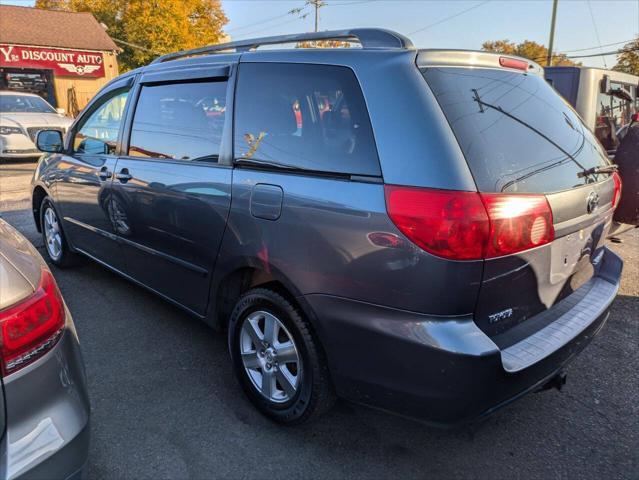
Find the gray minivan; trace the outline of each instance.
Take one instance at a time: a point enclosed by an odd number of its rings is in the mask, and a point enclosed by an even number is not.
[[[544,80],[541,67],[525,59],[483,52],[418,50],[403,35],[380,29],[357,29],[240,41],[167,55],[111,81],[82,112],[63,140],[58,132],[41,131],[38,147],[51,153],[41,158],[33,179],[33,213],[53,263],[67,267],[79,252],[218,328],[228,330],[228,344],[235,372],[248,397],[262,412],[283,423],[301,423],[327,410],[337,396],[438,424],[457,424],[486,414],[528,392],[560,382],[564,365],[603,327],[618,287],[623,262],[603,244],[622,188],[620,179],[596,139],[575,113]],[[286,44],[329,39],[352,42],[352,48],[284,48]],[[41,219],[53,214],[63,228],[51,232]]]

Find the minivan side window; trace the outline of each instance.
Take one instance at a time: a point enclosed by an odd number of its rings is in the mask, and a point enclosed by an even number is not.
[[[100,106],[83,121],[73,140],[73,152],[83,154],[110,155],[115,153],[119,130],[123,120],[123,114],[129,92],[128,88],[125,90],[116,91],[113,95],[108,97]]]
[[[135,111],[132,126],[128,152],[128,156],[191,161],[218,162],[226,111],[226,81],[201,81],[196,82],[150,85],[143,85],[139,97]]]
[[[240,66],[235,107],[234,154],[236,161],[244,159],[312,171],[379,176],[380,172],[379,162],[370,121],[361,89],[353,72],[349,68],[336,66],[272,63],[247,63]]]

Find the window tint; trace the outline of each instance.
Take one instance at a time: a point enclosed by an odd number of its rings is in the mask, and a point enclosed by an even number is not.
[[[218,162],[226,109],[226,82],[205,82],[168,84],[143,86],[137,104],[133,121],[128,154],[132,156],[148,157],[189,161],[196,160]]]
[[[123,118],[122,118],[129,91],[124,91],[120,91],[104,101],[82,124],[81,128],[76,133],[73,144],[75,153],[98,154],[114,154],[119,131]]]
[[[380,170],[371,125],[360,88],[353,72],[349,68],[317,65],[283,64],[250,64],[241,65],[238,82],[238,90],[235,111],[235,159],[248,159],[309,170],[367,175],[380,175]]]
[[[593,181],[593,176],[579,177],[578,172],[599,165],[606,165],[605,154],[589,129],[587,129],[580,118],[543,78],[536,75],[497,69],[443,67],[423,69],[424,75],[441,106],[457,138],[480,191],[492,192],[548,193],[564,190]]]

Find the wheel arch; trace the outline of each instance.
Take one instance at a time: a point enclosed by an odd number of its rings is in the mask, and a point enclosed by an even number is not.
[[[33,188],[32,195],[32,212],[37,231],[40,232],[42,231],[41,218],[40,211],[42,202],[44,198],[50,195],[46,188],[40,184],[38,184]]]
[[[258,258],[253,261],[247,261],[242,264],[238,264],[219,275],[219,279],[215,281],[209,305],[209,312],[205,320],[217,330],[225,330],[231,313],[240,296],[250,289],[259,287],[272,289],[284,297],[303,312],[310,322],[314,323],[313,316],[305,302],[300,299],[304,298],[291,281],[279,270],[269,265],[265,265]]]

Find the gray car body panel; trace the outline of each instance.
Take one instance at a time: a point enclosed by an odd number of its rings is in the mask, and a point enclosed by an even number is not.
[[[231,210],[215,273],[217,281],[241,267],[250,266],[263,270],[288,285],[293,285],[296,295],[321,294],[344,296],[352,299],[438,315],[462,315],[472,313],[477,296],[482,272],[482,262],[451,262],[431,255],[417,247],[399,232],[386,213],[383,185],[309,176],[236,168],[234,172]],[[251,215],[251,196],[257,184],[277,185],[283,192],[281,212],[276,222]],[[384,244],[385,235],[396,240],[392,246]]]
[[[31,364],[3,378],[6,427],[0,448],[0,478],[66,478],[79,472],[85,466],[88,453],[89,420],[90,410],[85,373],[76,332],[70,312],[65,306],[66,319],[64,333],[51,350]],[[43,259],[28,240],[0,219],[0,276],[7,272],[15,282],[11,283],[12,299],[23,299],[31,295],[39,282],[42,269],[48,269]]]

